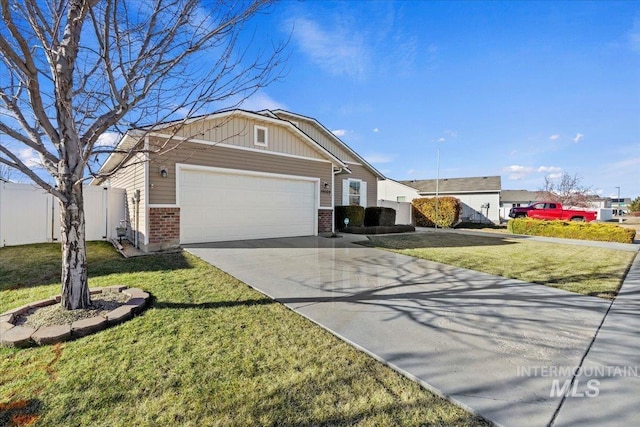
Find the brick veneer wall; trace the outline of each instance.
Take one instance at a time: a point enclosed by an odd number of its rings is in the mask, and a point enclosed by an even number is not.
[[[179,246],[180,236],[180,208],[164,207],[162,208],[149,208],[149,251],[156,251]]]
[[[328,232],[332,232],[332,227],[333,219],[332,210],[318,210],[318,233]]]

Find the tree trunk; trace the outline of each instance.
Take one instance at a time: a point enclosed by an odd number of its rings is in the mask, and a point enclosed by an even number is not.
[[[70,184],[60,183],[60,190],[66,197],[66,201],[60,201],[62,252],[62,273],[61,277],[62,283],[61,304],[66,309],[79,309],[89,307],[91,303],[88,284],[84,209],[82,184]]]

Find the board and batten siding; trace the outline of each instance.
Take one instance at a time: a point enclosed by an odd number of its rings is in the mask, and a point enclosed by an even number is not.
[[[284,113],[278,112],[279,117],[297,123],[298,128],[317,142],[329,152],[340,159],[345,162],[357,162],[358,160],[353,157],[348,151],[341,147],[326,135],[325,130],[321,129],[313,122],[293,116],[288,115]]]
[[[350,174],[340,174],[335,177],[335,205],[338,206],[343,205],[342,196],[343,194],[342,189],[343,185],[342,184],[344,179],[359,179],[367,183],[367,206],[377,206],[377,177],[363,166],[349,164],[349,169],[353,172]]]
[[[144,155],[139,154],[130,161],[129,165],[118,171],[116,174],[109,178],[109,186],[115,188],[120,188],[125,190],[126,204],[125,212],[129,223],[129,230],[136,230],[135,209],[135,205],[132,199],[136,190],[140,190],[140,197],[137,230],[138,232],[139,246],[143,247],[145,243],[146,233],[146,206],[145,202],[146,198],[145,177],[145,170]],[[129,236],[133,241],[134,235]]]
[[[325,155],[320,152],[321,148],[315,148],[307,142],[302,141],[300,136],[290,129],[286,123],[278,124],[257,119],[237,116],[198,121],[185,126],[178,131],[177,136],[182,138],[193,139],[199,142],[204,141],[214,144],[232,145],[262,151],[270,151],[298,156],[307,158],[326,159]],[[267,135],[268,141],[267,146],[254,145],[254,126],[260,126],[268,129]]]
[[[319,178],[321,189],[325,182],[331,185],[332,169],[332,164],[326,161],[307,160],[230,148],[187,142],[183,142],[176,148],[158,156],[152,156],[152,160],[149,166],[149,181],[150,189],[149,204],[176,204],[176,163],[230,169],[307,177]],[[331,195],[320,192],[320,207],[331,207]],[[166,168],[169,175],[165,178],[161,177],[160,168]]]

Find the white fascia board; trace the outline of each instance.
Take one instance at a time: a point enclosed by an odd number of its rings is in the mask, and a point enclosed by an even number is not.
[[[311,121],[324,131],[328,136],[345,149],[351,154],[362,162],[363,165],[371,170],[375,174],[379,177],[384,178],[386,177],[379,171],[370,164],[361,156],[352,149],[343,141],[335,135],[328,129],[317,120],[314,118],[305,116],[281,109],[277,109],[272,112],[276,114],[279,113],[286,114],[297,118],[303,120]]]

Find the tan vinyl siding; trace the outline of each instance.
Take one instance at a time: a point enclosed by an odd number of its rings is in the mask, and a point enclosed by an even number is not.
[[[342,183],[344,179],[360,179],[367,182],[367,206],[377,206],[377,177],[363,166],[348,165],[353,174],[340,174],[335,177],[335,205],[337,206],[342,205]]]
[[[146,214],[145,195],[146,191],[144,175],[145,171],[144,155],[138,155],[128,163],[131,165],[122,169],[109,179],[109,182],[111,187],[124,189],[127,203],[126,208],[126,214],[130,229],[136,230],[135,213],[135,206],[132,200],[134,196],[135,190],[140,190],[140,196],[138,220],[139,245],[143,247],[146,234]],[[133,234],[128,237],[133,240]]]
[[[319,178],[321,189],[325,181],[331,185],[332,166],[330,163],[299,159],[270,154],[265,154],[236,149],[185,142],[178,147],[159,156],[152,157],[153,161],[149,164],[149,181],[150,187],[149,204],[176,204],[176,163],[203,166],[278,174]],[[331,207],[331,194],[320,193],[320,207]],[[166,167],[169,173],[168,178],[161,178],[159,171],[161,167]],[[153,146],[154,141],[150,139]]]
[[[231,116],[223,118],[204,120],[187,125],[178,131],[177,136],[194,140],[198,142],[207,142],[213,144],[224,144],[264,151],[271,151],[309,158],[326,160],[326,156],[320,152],[321,148],[315,148],[309,143],[302,140],[300,136],[290,129],[286,123],[279,125],[272,122],[237,116]],[[255,125],[267,128],[268,140],[267,147],[254,144],[254,129]]]
[[[281,118],[298,123],[298,128],[317,142],[329,152],[340,159],[344,162],[354,162],[358,163],[358,160],[351,155],[348,151],[341,147],[328,137],[327,136],[324,129],[320,129],[316,124],[308,120],[284,114],[279,112],[278,114]]]

